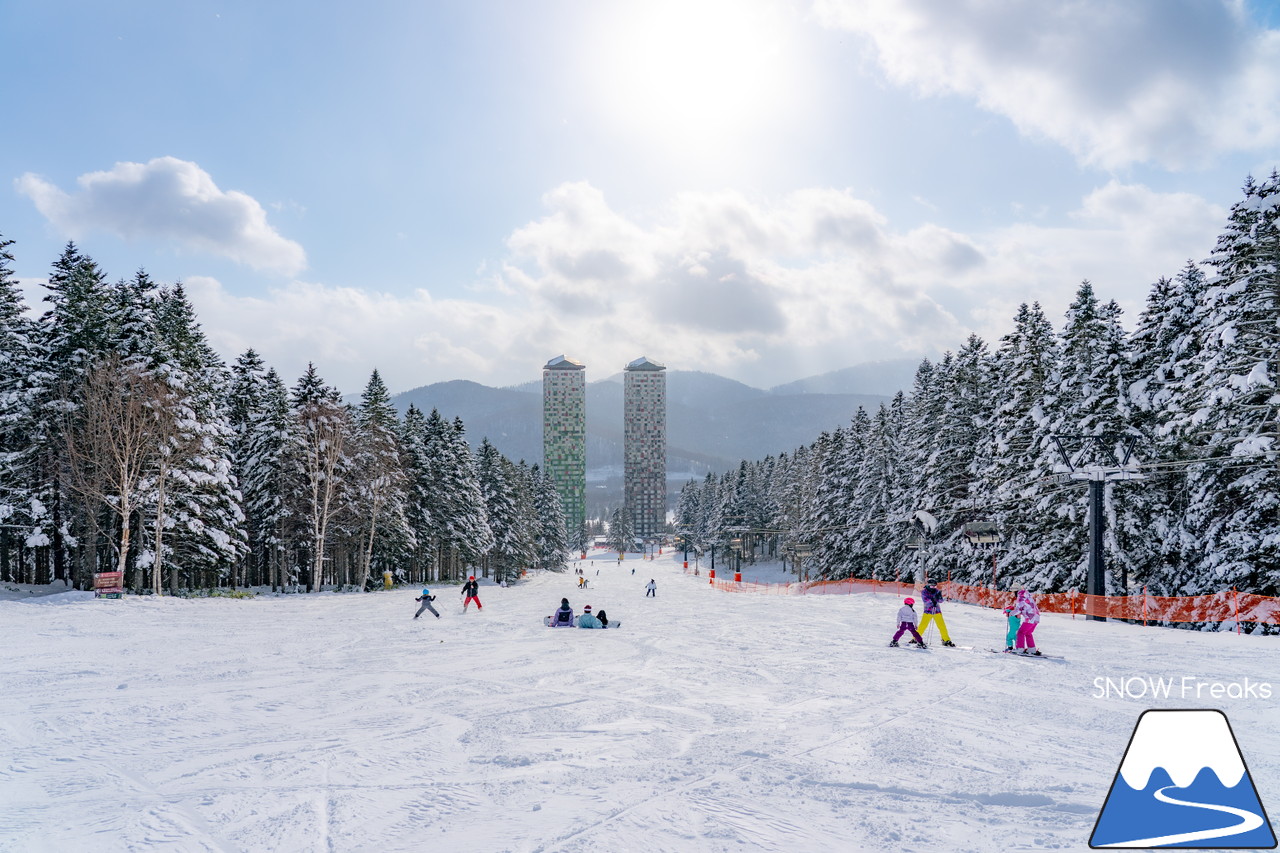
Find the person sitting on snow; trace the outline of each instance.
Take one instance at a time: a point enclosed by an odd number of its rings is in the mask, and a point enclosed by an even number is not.
[[[563,597],[559,608],[549,619],[549,623],[550,627],[574,627],[574,613],[567,599]]]
[[[595,615],[600,622],[602,628],[609,628],[609,623],[606,611],[601,610]]]
[[[941,639],[944,646],[955,646],[950,639],[946,625],[940,610],[940,605],[943,597],[935,582],[930,581],[922,591],[924,613],[917,631],[923,636],[926,632],[931,621],[936,621]]]
[[[590,605],[586,605],[581,616],[578,618],[577,627],[584,629],[595,629],[604,627],[596,616],[592,613],[592,609]]]
[[[913,607],[914,603],[914,598],[905,598],[897,616],[898,628],[889,645],[893,647],[898,647],[898,641],[902,634],[909,630],[917,644],[922,648],[927,648],[916,627],[916,615]]]

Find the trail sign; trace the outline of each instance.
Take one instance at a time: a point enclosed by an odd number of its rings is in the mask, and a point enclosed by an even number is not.
[[[94,583],[95,597],[122,599],[124,572],[106,572],[94,574]]]

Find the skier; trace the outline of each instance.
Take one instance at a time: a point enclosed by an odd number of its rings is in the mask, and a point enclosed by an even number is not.
[[[431,595],[429,589],[424,588],[420,597],[415,598],[415,601],[421,602],[421,605],[414,617],[417,620],[424,610],[429,611],[439,619],[441,615],[436,611],[430,602],[435,601],[435,596]]]
[[[464,605],[464,613],[469,605],[473,600],[476,603],[478,610],[483,610],[482,605],[478,597],[478,584],[474,576],[470,576],[468,580],[463,586],[461,595],[465,596]]]
[[[1017,602],[1014,606],[1014,611],[1021,620],[1016,639],[1016,647],[1025,655],[1041,655],[1035,644],[1033,633],[1038,624],[1040,617],[1039,607],[1026,589],[1020,589],[1017,593]]]
[[[562,598],[561,605],[553,615],[544,620],[545,624],[551,627],[574,627],[574,616],[573,611],[566,597]]]
[[[915,641],[923,650],[926,646],[916,627],[916,614],[913,607],[915,599],[907,597],[903,601],[903,606],[899,609],[897,617],[898,623],[898,628],[889,645],[894,648],[899,646],[898,640],[904,632],[909,630]]]
[[[582,615],[578,618],[577,627],[584,629],[595,629],[604,627],[598,618],[592,614],[590,605],[584,606]]]
[[[1012,653],[1014,650],[1014,643],[1020,627],[1020,618],[1014,610],[1014,605],[1010,605],[1003,608],[1003,613],[1007,620],[1006,641],[1006,647],[1005,651]]]
[[[930,581],[922,591],[924,614],[920,622],[918,631],[923,637],[931,621],[936,621],[943,646],[951,647],[955,645],[950,639],[946,625],[940,610],[942,595],[937,588],[936,582]]]
[[[646,598],[651,596],[656,598],[656,581],[652,578],[646,586]]]
[[[635,569],[633,566],[631,570],[631,575],[635,576],[634,575],[635,573]]]

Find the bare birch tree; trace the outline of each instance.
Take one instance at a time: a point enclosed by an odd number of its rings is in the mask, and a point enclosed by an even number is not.
[[[66,413],[66,437],[67,463],[64,473],[67,488],[85,502],[87,519],[101,534],[100,511],[106,507],[119,521],[119,540],[110,539],[117,558],[117,570],[125,573],[130,549],[131,520],[145,496],[144,481],[157,456],[159,437],[155,427],[162,396],[159,382],[138,364],[125,362],[112,354],[101,359],[86,371],[73,399],[75,403]]]
[[[342,468],[349,429],[348,411],[335,400],[323,397],[305,403],[294,413],[294,443],[302,479],[306,518],[313,547],[312,566],[308,579],[307,591],[312,592],[314,586],[323,584],[323,562],[330,522],[342,509],[338,499]]]

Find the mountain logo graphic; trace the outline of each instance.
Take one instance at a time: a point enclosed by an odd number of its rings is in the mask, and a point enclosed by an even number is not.
[[[1278,843],[1226,716],[1218,710],[1147,710],[1139,718],[1088,845],[1094,849],[1172,848],[1187,849],[1275,849]]]

